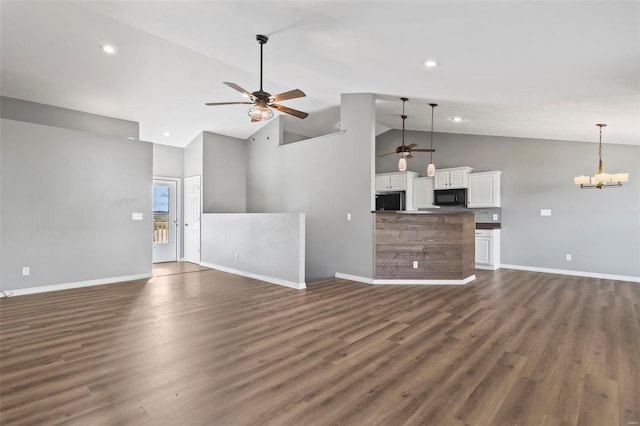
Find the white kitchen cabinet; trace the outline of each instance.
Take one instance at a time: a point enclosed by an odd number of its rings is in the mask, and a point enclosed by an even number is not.
[[[443,189],[448,189],[467,188],[468,185],[467,178],[473,169],[470,167],[457,167],[455,168],[451,168],[436,170],[434,182],[434,189],[438,190]]]
[[[472,208],[497,207],[501,207],[500,194],[500,177],[502,172],[498,171],[492,171],[488,172],[472,173],[468,175],[468,184],[467,207]]]
[[[434,197],[433,190],[434,192],[434,179],[431,177],[421,177],[413,179],[413,205],[414,209],[425,208],[429,208],[433,207]]]
[[[395,172],[391,173],[376,174],[376,182],[375,184],[377,192],[394,191],[408,191],[411,180],[418,176],[418,173],[414,172]]]
[[[477,269],[483,269],[496,270],[500,268],[500,229],[476,229],[475,234],[475,263]]]

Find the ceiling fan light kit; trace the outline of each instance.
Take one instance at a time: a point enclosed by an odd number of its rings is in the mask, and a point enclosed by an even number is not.
[[[621,187],[623,182],[628,182],[629,177],[629,173],[619,173],[611,174],[603,172],[602,151],[602,128],[607,126],[607,124],[599,123],[595,125],[599,127],[599,137],[598,154],[599,158],[598,173],[593,176],[586,176],[582,175],[574,178],[574,183],[582,189],[600,189],[604,188]]]
[[[305,112],[277,104],[276,102],[291,99],[305,97],[306,95],[303,91],[296,89],[274,95],[263,90],[263,45],[267,43],[268,37],[260,34],[255,36],[260,46],[260,89],[254,92],[249,92],[235,83],[227,82],[222,83],[241,93],[251,101],[231,102],[205,103],[205,105],[210,106],[240,104],[249,104],[253,106],[248,109],[248,114],[252,122],[264,121],[269,120],[274,117],[273,108],[285,113],[302,119],[306,118],[309,114]]]

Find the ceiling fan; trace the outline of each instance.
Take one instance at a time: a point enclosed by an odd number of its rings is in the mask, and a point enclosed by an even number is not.
[[[408,159],[413,158],[412,152],[435,152],[435,149],[426,149],[416,148],[419,146],[417,144],[413,143],[409,145],[405,145],[404,140],[405,125],[405,121],[407,117],[404,111],[405,102],[409,99],[404,97],[401,99],[403,103],[403,111],[401,116],[403,125],[402,130],[402,144],[395,149],[395,151],[380,155],[378,157],[382,157],[394,154],[402,154],[401,163],[403,159]]]
[[[254,92],[249,92],[235,83],[227,82],[222,83],[241,93],[251,101],[231,102],[205,103],[209,106],[219,105],[250,104],[254,105],[247,111],[250,117],[252,122],[267,120],[271,119],[274,115],[272,108],[302,119],[306,118],[310,114],[275,103],[277,102],[290,99],[305,97],[305,93],[299,89],[295,89],[285,92],[279,94],[273,95],[263,90],[263,45],[267,43],[268,37],[264,35],[256,35],[256,39],[260,45],[260,89]]]

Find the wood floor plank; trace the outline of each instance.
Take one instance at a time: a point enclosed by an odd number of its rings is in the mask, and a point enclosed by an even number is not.
[[[0,424],[5,425],[109,425],[113,424],[180,425],[418,425],[474,426],[515,424],[522,426],[628,425],[640,421],[640,284],[512,270],[476,271],[477,279],[466,286],[373,286],[341,279],[326,280],[299,291],[193,265],[170,263],[157,266],[152,279],[0,299]]]

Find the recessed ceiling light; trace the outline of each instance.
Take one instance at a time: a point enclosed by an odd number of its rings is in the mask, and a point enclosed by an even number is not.
[[[461,117],[455,116],[456,117],[452,117],[451,120],[455,122],[461,122],[462,120],[462,118]]]
[[[102,51],[107,54],[111,55],[115,55],[117,52],[117,48],[116,50],[115,46],[109,44],[105,44],[101,46]]]
[[[171,135],[171,133],[169,132],[165,132],[167,131],[163,132],[163,136],[168,137],[172,136]]]
[[[432,60],[428,60],[424,62],[424,64],[425,66],[431,68],[435,67],[439,64],[436,61]]]
[[[131,140],[135,140],[135,137],[129,136],[127,136],[126,139]]]

